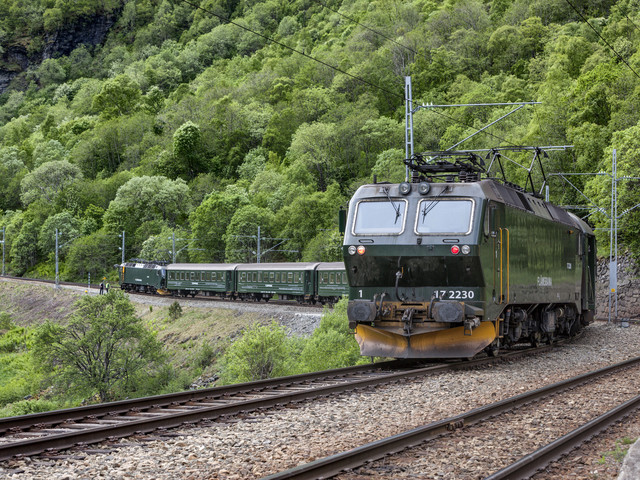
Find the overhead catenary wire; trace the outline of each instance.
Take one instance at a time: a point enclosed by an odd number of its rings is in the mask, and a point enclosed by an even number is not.
[[[585,17],[571,2],[570,0],[565,0],[569,5],[580,17],[596,34],[605,44],[629,69],[634,75],[640,79],[640,76],[629,64],[613,47],[597,30]]]
[[[312,56],[299,49],[292,47],[269,36],[258,32],[246,26],[234,21],[227,17],[218,14],[194,3],[189,0],[181,0],[182,2],[216,17],[224,22],[238,27],[244,30],[254,34],[270,42],[285,48],[289,50],[321,64],[336,71],[367,85],[390,95],[400,98],[404,100],[404,95],[397,93],[375,84],[355,75],[349,73],[337,67]]]
[[[272,43],[280,46],[302,56],[325,66],[335,71],[343,74],[353,79],[380,91],[401,99],[405,101],[405,95],[397,93],[357,76],[347,72],[340,68],[323,61],[296,48],[292,47],[269,36],[256,31],[231,19],[194,3],[190,0],[179,0],[193,8],[200,10],[213,16],[224,22],[238,27],[246,31],[256,35]],[[480,129],[459,120],[455,118],[435,110],[430,110],[435,113],[454,122],[478,132]],[[504,143],[514,146],[516,145],[505,139],[483,129],[482,132]],[[320,2],[323,7],[328,8]],[[372,32],[378,33],[371,29]],[[414,106],[412,101],[412,103],[412,109]]]
[[[359,22],[354,18],[344,14],[333,8],[328,6],[327,4],[319,0],[316,0],[316,3],[320,4],[325,8],[352,22],[365,29],[370,31],[391,42],[417,55],[421,55],[419,52],[403,44],[380,32],[366,25]]]

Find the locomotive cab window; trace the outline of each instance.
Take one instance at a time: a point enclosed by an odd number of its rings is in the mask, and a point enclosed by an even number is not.
[[[398,235],[403,232],[406,218],[407,201],[403,199],[384,198],[384,199],[369,201],[360,201],[356,207],[355,218],[353,226],[353,235],[384,235],[389,234]]]
[[[470,233],[472,229],[472,222],[474,207],[474,202],[469,199],[445,200],[425,200],[419,201],[416,222],[416,233],[421,234],[460,234],[465,235]]]

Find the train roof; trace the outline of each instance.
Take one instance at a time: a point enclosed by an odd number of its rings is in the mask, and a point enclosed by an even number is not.
[[[318,265],[317,270],[320,271],[328,271],[341,270],[345,270],[345,267],[344,262],[323,262]]]
[[[161,269],[165,266],[157,263],[149,262],[126,262],[122,264],[120,264],[120,267],[132,267],[136,268],[157,269]]]
[[[267,263],[245,264],[239,264],[237,270],[240,271],[254,271],[277,270],[298,271],[313,270],[321,263],[317,262],[284,262],[280,263]]]
[[[492,178],[482,180],[463,182],[431,182],[429,193],[421,198],[430,199],[436,198],[443,199],[450,197],[473,197],[486,198],[549,220],[561,223],[579,230],[588,234],[593,234],[592,229],[582,220],[558,206],[535,196],[514,185],[504,183]],[[386,198],[387,194],[391,198],[406,198],[414,194],[402,195],[399,190],[400,184],[376,183],[361,186],[352,199],[353,203],[368,198]],[[412,184],[414,193],[417,188],[417,184]]]
[[[171,264],[167,266],[167,270],[170,271],[180,270],[201,271],[199,270],[206,271],[216,270],[225,271],[234,271],[239,264],[203,263],[177,263],[175,264]]]

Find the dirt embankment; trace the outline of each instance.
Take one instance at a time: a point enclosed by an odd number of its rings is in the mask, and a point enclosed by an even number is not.
[[[172,357],[179,363],[189,363],[203,346],[207,345],[216,350],[224,349],[243,329],[257,322],[264,323],[275,321],[283,325],[296,335],[309,335],[320,322],[321,311],[293,305],[260,304],[236,302],[205,301],[146,295],[129,295],[136,308],[136,314],[152,329],[157,332],[158,337],[172,353]],[[75,311],[74,303],[84,295],[98,295],[97,288],[62,286],[58,289],[52,284],[30,282],[4,278],[0,278],[0,310],[10,314],[14,323],[23,326],[37,325],[49,320],[64,324]],[[173,321],[169,316],[169,308],[177,300],[182,308],[182,315]]]

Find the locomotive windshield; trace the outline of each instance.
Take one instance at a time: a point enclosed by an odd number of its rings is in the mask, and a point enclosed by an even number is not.
[[[471,225],[473,209],[473,201],[469,200],[421,200],[418,207],[416,226],[416,233],[423,234],[467,234],[471,232]]]
[[[370,201],[361,201],[357,206],[353,229],[353,233],[357,235],[393,234],[400,234],[404,229],[407,201],[402,199],[397,200],[389,198],[389,199]]]

